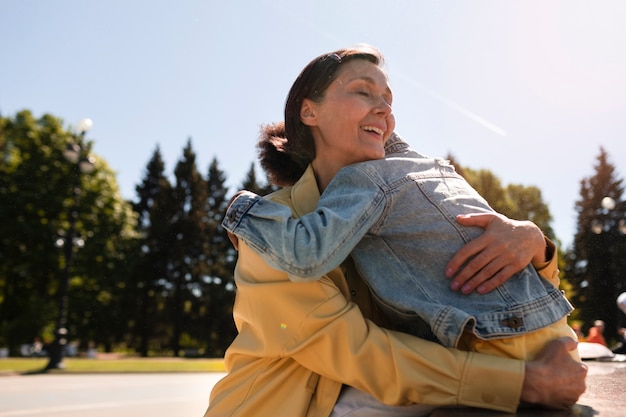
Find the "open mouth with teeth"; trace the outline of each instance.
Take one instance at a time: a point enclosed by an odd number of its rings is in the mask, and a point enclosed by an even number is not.
[[[365,131],[374,133],[382,137],[384,133],[385,132],[381,129],[373,126],[364,126],[361,128]]]

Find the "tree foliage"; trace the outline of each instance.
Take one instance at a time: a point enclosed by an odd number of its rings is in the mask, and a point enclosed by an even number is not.
[[[102,341],[109,329],[114,331],[117,317],[113,311],[103,312],[117,295],[121,284],[117,279],[125,268],[128,245],[134,238],[135,217],[129,204],[123,201],[119,194],[114,174],[102,160],[96,160],[94,173],[77,177],[77,166],[65,160],[63,153],[67,145],[82,141],[81,137],[63,128],[61,120],[50,115],[35,119],[29,111],[22,111],[13,118],[2,118],[0,174],[0,344],[6,344],[13,353],[21,343],[32,341],[35,336],[51,337],[58,312],[57,306],[65,261],[60,244],[68,228],[74,200],[75,188],[81,190],[76,206],[76,235],[85,245],[74,245],[75,253],[69,279],[70,333],[83,342],[90,340]],[[96,331],[101,323],[106,323],[107,330]],[[81,143],[88,153],[91,147],[91,143]]]
[[[485,169],[476,170],[462,166],[451,156],[447,156],[459,174],[463,176],[487,201],[494,210],[516,220],[529,220],[535,223],[549,239],[557,240],[551,225],[552,216],[547,205],[543,200],[541,193],[538,187],[513,184],[503,186],[499,178],[490,171]]]
[[[138,297],[134,335],[132,346],[145,357],[151,351],[170,352],[175,356],[185,352],[210,356],[221,356],[236,333],[231,313],[234,295],[233,273],[236,255],[221,223],[229,198],[225,175],[214,158],[204,178],[196,167],[196,155],[189,140],[174,170],[174,185],[169,181],[160,152],[157,148],[148,164],[145,177],[137,189],[138,201],[133,205],[139,216],[142,241],[138,264],[133,274],[134,290]]]
[[[135,299],[135,308],[131,315],[129,344],[143,356],[148,356],[150,349],[168,344],[168,321],[166,317],[165,307],[167,296],[166,288],[170,279],[170,242],[171,238],[169,224],[174,215],[173,192],[172,187],[165,173],[165,166],[158,146],[147,165],[145,177],[136,189],[138,199],[133,206],[138,215],[138,228],[141,238],[140,248],[135,265],[130,275],[129,290],[130,300]]]
[[[159,147],[155,149],[136,188],[136,198],[131,202],[120,198],[114,174],[103,159],[98,159],[94,173],[77,176],[77,166],[63,159],[63,151],[68,144],[79,141],[88,153],[92,144],[64,126],[61,120],[50,115],[36,119],[26,110],[11,118],[0,117],[0,344],[9,346],[14,355],[19,344],[30,342],[36,335],[51,336],[58,312],[58,294],[64,266],[63,250],[55,244],[69,228],[73,193],[78,178],[81,191],[78,197],[76,232],[86,244],[75,249],[70,278],[70,338],[84,346],[92,342],[102,349],[125,348],[145,356],[155,354],[221,356],[236,334],[231,315],[236,288],[232,277],[237,254],[220,224],[230,199],[225,174],[214,157],[204,173],[197,167],[196,154],[189,139],[170,176],[167,171]],[[552,239],[551,216],[538,188],[515,185],[504,186],[491,171],[463,168],[456,164],[457,170],[480,192],[495,209],[512,218],[533,220]],[[596,213],[601,196],[611,195],[618,201],[621,197],[621,186],[602,188],[602,178],[583,180],[581,193],[597,205],[589,212],[586,202],[579,207],[581,213]],[[259,182],[252,163],[240,187],[264,195],[276,190],[268,183]],[[579,290],[580,300],[591,297],[591,290]],[[580,236],[576,241],[588,246],[593,238]],[[593,282],[589,274],[572,283]],[[588,260],[590,251],[575,255]]]
[[[170,181],[158,146],[147,165],[144,178],[136,188],[137,200],[131,203],[120,197],[114,174],[103,159],[97,159],[94,173],[80,174],[77,164],[66,161],[62,153],[69,144],[79,144],[87,155],[92,145],[70,128],[65,129],[61,120],[50,115],[36,119],[26,110],[11,118],[0,117],[0,345],[9,347],[14,355],[21,344],[31,342],[36,335],[51,339],[59,315],[60,283],[64,281],[65,260],[63,248],[59,247],[73,223],[73,254],[69,268],[69,336],[84,347],[94,344],[107,350],[117,347],[132,349],[145,356],[154,353],[222,355],[236,333],[231,314],[235,291],[233,276],[236,254],[221,223],[229,198],[225,175],[214,158],[204,177],[198,169],[191,139],[187,142]],[[270,188],[258,184],[252,165],[247,184],[260,192]]]
[[[256,176],[256,172],[254,163],[252,163],[248,172],[242,184],[241,189],[250,191],[260,195],[266,195],[274,191],[278,190],[279,187],[271,184],[267,177],[264,185],[259,183]]]
[[[578,215],[576,232],[573,246],[566,258],[565,277],[572,287],[570,297],[577,308],[576,317],[584,323],[583,330],[586,331],[597,318],[606,322],[605,338],[615,341],[618,325],[624,326],[623,317],[615,303],[617,296],[626,289],[626,202],[622,201],[623,189],[622,180],[617,177],[615,166],[611,163],[605,150],[600,148],[593,175],[580,181],[580,197],[575,206]],[[606,205],[611,201],[615,204]]]

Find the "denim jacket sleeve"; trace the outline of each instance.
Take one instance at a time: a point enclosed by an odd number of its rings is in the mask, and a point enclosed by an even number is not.
[[[375,182],[359,170],[352,170],[344,168],[335,177],[321,196],[316,210],[297,218],[293,218],[291,210],[284,205],[264,199],[250,192],[242,192],[232,203],[227,212],[222,224],[225,229],[241,238],[269,264],[276,268],[287,272],[292,281],[303,281],[316,279],[340,265],[347,257],[364,235],[382,215],[385,205],[385,193]]]

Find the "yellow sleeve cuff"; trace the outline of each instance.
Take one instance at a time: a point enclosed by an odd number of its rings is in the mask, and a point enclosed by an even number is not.
[[[538,273],[545,279],[552,283],[558,289],[560,285],[559,271],[558,266],[558,258],[555,244],[547,238],[545,238],[546,244],[546,261],[539,263],[533,263],[533,266]]]
[[[464,373],[459,395],[459,404],[475,407],[488,408],[511,413],[515,412],[519,404],[525,373],[525,365],[524,361],[475,353],[471,353]]]

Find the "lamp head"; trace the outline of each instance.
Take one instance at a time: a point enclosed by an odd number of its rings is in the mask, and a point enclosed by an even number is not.
[[[616,204],[615,200],[612,198],[607,196],[602,199],[601,204],[602,208],[603,208],[607,210],[612,210],[615,208]]]
[[[617,305],[620,310],[626,314],[626,292],[622,292],[617,298]]]
[[[86,118],[79,121],[76,129],[78,133],[82,135],[91,129],[93,125],[93,121],[88,118]]]

